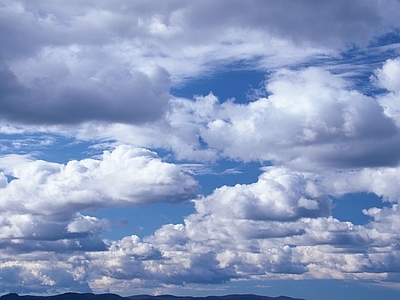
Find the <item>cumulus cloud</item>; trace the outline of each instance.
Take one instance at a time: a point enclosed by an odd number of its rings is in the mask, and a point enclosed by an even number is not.
[[[89,248],[82,247],[85,265],[82,272],[92,274],[88,284],[94,291],[102,292],[111,287],[110,291],[119,292],[140,287],[145,288],[158,287],[160,283],[177,285],[194,283],[199,284],[221,283],[234,279],[286,279],[290,278],[303,279],[317,278],[332,279],[367,280],[394,282],[398,279],[399,243],[397,233],[399,229],[396,184],[390,184],[397,181],[397,168],[364,168],[360,170],[340,171],[301,172],[281,167],[267,167],[256,183],[220,187],[208,196],[194,200],[196,212],[186,217],[182,224],[168,224],[163,226],[152,235],[141,239],[136,236],[125,237],[118,241],[105,240],[96,247]],[[370,208],[363,211],[372,220],[365,226],[339,221],[331,216],[329,195],[338,196],[361,191],[375,193],[392,202],[387,208]],[[65,223],[66,234],[77,234],[103,231],[107,223],[92,217],[76,214]],[[6,173],[10,165],[26,164],[26,158],[19,158],[8,165],[9,158],[3,161]],[[49,276],[47,280],[60,288],[66,284],[54,275]],[[40,258],[31,257],[32,261],[22,259],[19,263],[29,269],[33,261],[40,262]],[[76,236],[71,241],[78,245],[90,239]],[[145,153],[154,159],[154,153],[141,149],[138,153]],[[20,274],[4,268],[4,275]],[[6,188],[9,184],[3,177],[2,186]],[[79,251],[78,247],[69,246],[69,250]],[[43,243],[45,249],[57,249]],[[15,251],[21,248],[6,246]],[[41,286],[51,288],[46,284],[42,281]],[[54,274],[50,270],[41,274]],[[80,282],[77,278],[75,284]]]
[[[45,241],[55,241],[54,247],[61,247],[81,249],[85,247],[105,249],[104,243],[97,236],[109,227],[107,220],[100,220],[96,218],[79,214],[78,212],[87,209],[146,204],[157,202],[180,202],[191,198],[196,194],[197,183],[189,173],[177,165],[167,163],[162,161],[155,153],[148,150],[135,148],[127,145],[121,145],[111,152],[105,151],[100,159],[86,159],[79,161],[71,161],[64,165],[37,160],[23,156],[11,155],[0,158],[0,165],[6,174],[12,175],[14,179],[9,182],[2,172],[0,193],[1,203],[0,223],[2,228],[1,238],[10,248],[14,239]],[[85,239],[86,237],[93,240],[91,244],[80,240],[75,243],[74,239]],[[37,242],[26,248],[37,245],[40,249],[45,246]],[[68,239],[74,240],[69,245]],[[16,248],[20,247],[17,242]]]
[[[263,220],[290,221],[306,217],[326,216],[330,214],[330,200],[324,195],[319,192],[318,189],[312,181],[300,175],[287,174],[286,170],[273,168],[262,175],[257,182],[251,185],[237,185],[233,187],[224,186],[215,190],[213,194],[201,200],[195,201],[196,205],[196,210],[200,213],[205,215],[210,213],[219,214],[223,217],[229,216],[238,219]]]
[[[127,237],[115,243],[107,253],[96,253],[92,255],[99,257],[100,271],[93,269],[96,279],[89,284],[96,290],[104,290],[108,282],[124,282],[126,287],[157,285],[157,281],[174,284],[191,283],[217,283],[233,279],[247,279],[251,278],[266,279],[311,278],[392,281],[398,276],[398,261],[400,253],[398,247],[398,210],[396,204],[391,208],[380,209],[374,208],[364,212],[374,218],[365,226],[340,221],[328,215],[315,214],[311,215],[302,210],[297,218],[287,218],[282,223],[280,212],[273,209],[287,205],[287,198],[277,197],[282,191],[282,187],[292,184],[297,187],[290,192],[290,197],[297,200],[291,204],[291,208],[300,207],[305,195],[319,197],[320,204],[329,205],[323,182],[314,182],[309,173],[300,173],[280,168],[275,169],[271,167],[253,184],[219,188],[207,197],[196,200],[196,212],[186,217],[183,224],[169,224],[162,227],[142,241],[135,237]],[[254,198],[256,193],[260,200],[269,201],[269,205],[264,207],[262,201],[256,206],[249,199]],[[244,218],[237,215],[237,207],[241,207],[240,212],[245,213],[250,205],[254,209]],[[243,197],[244,188],[253,192],[252,197]],[[123,261],[131,257],[126,268]],[[129,245],[138,245],[131,251]],[[139,256],[135,251],[145,252]],[[104,269],[107,263],[113,265]],[[93,258],[94,267],[98,264]],[[118,255],[112,252],[118,250]],[[125,247],[120,246],[127,243]]]
[[[92,206],[106,207],[115,202],[122,204],[140,204],[159,201],[165,201],[178,202],[193,196],[197,185],[191,174],[184,171],[177,165],[163,162],[155,153],[145,149],[140,149],[125,145],[121,145],[111,152],[105,151],[100,159],[86,159],[79,161],[71,161],[64,165],[10,155],[1,158],[0,163],[5,173],[17,178],[6,185],[1,191],[3,199],[2,206],[22,212],[34,212],[51,213],[64,211],[67,206],[79,206],[81,210]],[[19,202],[17,207],[10,204],[17,199],[28,199],[26,202]],[[51,203],[51,207],[46,206]]]
[[[398,130],[393,121],[384,115],[380,106],[375,100],[347,87],[345,81],[325,71],[313,67],[300,71],[280,71],[271,79],[266,88],[270,93],[269,97],[260,99],[243,106],[232,103],[216,104],[216,113],[213,119],[208,121],[207,126],[201,129],[201,136],[206,143],[222,151],[226,156],[242,160],[261,159],[284,163],[288,162],[305,166],[323,165],[333,167],[354,167],[362,163],[368,165],[396,164],[399,158],[394,150],[399,142]],[[229,133],[221,137],[218,133],[222,131]],[[379,146],[374,146],[372,141],[379,141]]]
[[[397,125],[400,126],[400,89],[398,83],[400,79],[400,59],[399,58],[395,59],[390,59],[386,61],[382,67],[375,71],[375,83],[386,90],[386,93],[378,98],[379,103],[381,104],[384,110],[385,114],[394,119]]]
[[[245,104],[240,104],[230,101],[220,102],[216,95],[196,96],[193,100],[178,98],[171,100],[169,111],[163,121],[143,129],[121,125],[114,125],[98,128],[84,128],[80,133],[82,138],[97,130],[102,137],[113,137],[122,142],[136,143],[155,148],[162,147],[173,150],[177,158],[203,161],[214,160],[220,157],[246,161],[266,161],[311,170],[317,168],[343,168],[389,166],[395,166],[400,158],[397,149],[400,143],[399,132],[395,117],[382,107],[385,98],[366,96],[352,87],[350,82],[321,68],[312,67],[295,71],[286,69],[278,71],[269,78],[265,86],[268,96]],[[397,97],[390,102],[395,105]]]

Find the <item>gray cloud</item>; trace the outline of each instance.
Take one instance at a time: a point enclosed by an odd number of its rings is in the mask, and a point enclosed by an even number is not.
[[[341,1],[327,1],[322,5],[314,1],[266,3],[262,1],[248,1],[245,6],[241,1],[202,2],[168,1],[157,6],[139,1],[132,2],[126,1],[113,4],[101,1],[88,3],[72,2],[67,5],[44,2],[15,1],[6,3],[0,9],[2,29],[0,56],[4,61],[0,78],[2,92],[0,96],[1,116],[10,122],[45,124],[60,124],[94,121],[137,123],[157,120],[164,114],[168,102],[169,80],[168,72],[172,73],[175,81],[209,70],[211,60],[216,66],[240,59],[251,59],[255,57],[265,57],[267,64],[276,66],[289,60],[301,60],[316,52],[320,52],[320,46],[329,43],[366,42],[376,33],[376,28],[384,29],[387,22],[393,23],[390,12],[398,6],[397,1],[380,5],[373,1],[352,3]],[[302,52],[296,51],[290,40],[306,42]],[[259,39],[269,40],[269,44],[279,46],[279,53]],[[148,73],[150,65],[157,71]]]
[[[270,3],[255,0],[244,3],[240,1],[221,1],[217,3],[207,2],[197,2],[190,7],[187,19],[193,28],[217,28],[221,26],[232,26],[239,25],[249,28],[261,28],[275,35],[292,39],[299,43],[309,42],[322,45],[351,42],[366,43],[376,33],[376,29],[390,21],[394,21],[395,15],[390,13],[389,8],[398,7],[398,3],[391,1],[382,5],[374,1],[354,1],[350,3],[346,1],[303,1],[282,1]]]
[[[59,124],[80,123],[90,121],[100,121],[130,123],[141,123],[158,119],[162,116],[166,109],[170,97],[168,93],[169,85],[169,75],[165,70],[158,68],[149,76],[141,72],[131,72],[125,68],[119,69],[114,67],[99,74],[93,74],[90,78],[87,74],[71,75],[67,69],[64,78],[51,77],[54,70],[50,69],[48,75],[42,70],[43,76],[32,77],[29,86],[24,86],[8,68],[4,67],[0,77],[3,90],[0,100],[2,110],[0,114],[4,119],[12,122],[34,124]]]
[[[189,2],[183,1],[169,1],[154,5],[142,1],[110,3],[102,1],[90,1],[84,4],[78,1],[70,1],[69,5],[48,3],[44,1],[20,1],[6,4],[1,9],[3,34],[2,55],[29,54],[38,50],[44,45],[58,46],[71,44],[94,45],[101,46],[106,44],[115,43],[115,38],[124,39],[136,38],[149,39],[149,35],[163,40],[161,29],[180,29],[175,36],[179,42],[198,44],[214,38],[212,34],[219,34],[227,28],[245,28],[268,31],[274,35],[326,45],[327,42],[368,41],[377,29],[397,21],[395,11],[398,7],[397,1],[386,1],[384,5],[373,1],[326,1],[322,3],[315,1],[281,1],[272,3],[256,0],[244,3],[240,1],[219,1],[218,3],[198,1]],[[155,19],[158,19],[159,28],[153,27]]]

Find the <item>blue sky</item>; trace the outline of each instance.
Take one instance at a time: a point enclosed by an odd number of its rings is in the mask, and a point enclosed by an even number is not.
[[[396,0],[379,1],[262,1],[258,0],[182,1],[67,1],[0,1],[0,222],[0,293],[51,294],[69,291],[103,293],[138,294],[217,295],[233,293],[254,293],[272,296],[285,295],[312,300],[323,299],[394,299],[400,295],[400,222],[398,205],[400,197],[400,2]]]

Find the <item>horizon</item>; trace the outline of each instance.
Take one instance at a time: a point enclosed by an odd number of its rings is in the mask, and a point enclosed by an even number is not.
[[[372,0],[280,1],[245,0],[194,1],[77,1],[59,2],[19,0],[0,2],[1,45],[0,58],[0,294],[53,295],[68,292],[102,294],[133,295],[132,291],[150,295],[162,294],[195,296],[241,294],[290,297],[318,300],[323,289],[325,299],[392,299],[400,295],[400,67],[400,0],[381,2]]]

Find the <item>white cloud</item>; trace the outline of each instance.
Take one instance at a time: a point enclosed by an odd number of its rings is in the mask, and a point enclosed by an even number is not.
[[[375,74],[377,78],[377,83],[382,87],[391,92],[400,93],[400,88],[398,83],[400,79],[400,59],[399,58],[395,59],[388,59],[380,69],[376,70]]]
[[[23,157],[12,155],[1,158],[0,165],[5,168],[5,172],[17,178],[8,183],[1,191],[2,196],[5,200],[2,205],[21,212],[26,211],[45,214],[64,211],[67,207],[76,205],[81,209],[93,207],[105,207],[116,204],[121,205],[140,204],[161,201],[179,202],[192,196],[197,186],[196,182],[189,173],[182,171],[178,165],[163,162],[154,152],[126,145],[121,145],[111,152],[105,151],[100,159],[86,159],[79,161],[70,161],[65,165],[37,160],[30,160]],[[16,208],[17,200],[21,201]]]
[[[400,90],[398,82],[400,81],[400,59],[398,58],[396,59],[390,59],[386,61],[380,69],[376,70],[375,74],[376,78],[375,81],[378,86],[383,88],[387,90],[387,93],[377,98],[379,102],[383,108],[386,115],[395,120],[397,126],[400,126]]]
[[[275,206],[286,205],[285,199],[281,197],[274,197],[275,193],[280,193],[283,188],[276,183],[286,185],[290,182],[297,187],[297,198],[301,199],[303,193],[315,193],[315,186],[307,188],[307,185],[319,185],[318,196],[324,197],[322,186],[310,179],[308,175],[271,167],[255,184],[227,187],[215,190],[209,197],[196,200],[196,213],[186,217],[183,224],[167,224],[156,231],[154,235],[146,237],[143,242],[136,237],[127,237],[120,241],[114,243],[109,252],[92,254],[93,271],[96,278],[91,284],[99,291],[104,290],[109,282],[116,282],[129,290],[138,285],[143,287],[157,286],[158,282],[174,284],[191,283],[217,283],[225,280],[257,278],[262,279],[314,278],[389,281],[395,280],[398,271],[399,251],[397,246],[398,218],[397,206],[385,209],[371,209],[367,213],[375,217],[366,227],[319,215],[309,216],[305,215],[282,222],[270,217],[259,219],[259,213],[272,214]],[[254,192],[258,190],[260,198],[265,197],[269,201],[269,205],[255,207],[247,218],[240,218],[235,211],[236,207],[241,206],[244,213],[249,203],[247,198],[241,197],[244,189]],[[227,201],[227,193],[234,195],[232,201]],[[124,267],[125,261],[130,258],[126,263],[128,267]]]
[[[121,145],[111,152],[105,151],[100,159],[86,159],[79,161],[70,161],[65,165],[37,160],[24,156],[11,155],[0,158],[0,165],[6,174],[12,175],[15,179],[9,182],[2,172],[1,177],[2,186],[0,190],[1,206],[0,220],[1,236],[5,244],[13,248],[11,240],[20,239],[35,240],[40,242],[25,245],[28,249],[44,247],[48,240],[52,243],[46,247],[82,249],[96,247],[101,249],[105,247],[97,236],[109,227],[107,221],[79,214],[82,210],[108,207],[136,205],[158,202],[179,202],[192,198],[195,194],[197,187],[197,183],[189,173],[179,166],[163,162],[156,154],[148,150],[135,148],[127,145]],[[87,245],[86,238],[93,241]]]
[[[233,187],[224,186],[215,190],[212,195],[208,196],[204,199],[195,201],[197,211],[201,214],[207,215],[212,212],[214,214],[237,219],[264,220],[291,221],[305,217],[309,217],[326,216],[330,214],[330,201],[328,197],[317,191],[312,181],[302,176],[288,173],[287,170],[272,168],[261,175],[257,183],[249,185],[236,185]]]
[[[370,168],[356,169],[346,172],[338,171],[340,172],[325,172],[320,178],[328,193],[332,195],[342,195],[348,193],[353,193],[366,192],[373,193],[383,198],[384,201],[395,203],[399,203],[399,188],[397,184],[399,180],[400,172],[398,165],[397,167],[390,167]]]
[[[128,236],[116,241],[105,240],[106,247],[91,249],[82,244],[83,251],[80,259],[78,254],[63,254],[68,256],[65,278],[73,278],[75,285],[87,283],[95,292],[104,292],[112,285],[110,291],[119,293],[140,288],[153,288],[165,284],[175,285],[220,283],[233,279],[309,279],[313,278],[358,280],[395,281],[398,275],[399,250],[397,246],[399,225],[397,204],[384,209],[372,208],[363,212],[374,218],[365,226],[339,221],[329,215],[328,182],[335,183],[334,177],[330,177],[327,181],[315,180],[315,174],[294,172],[284,168],[268,167],[256,183],[219,188],[209,196],[196,200],[196,212],[186,217],[183,224],[168,224],[163,226],[152,235],[141,240],[138,236]],[[105,224],[92,217],[77,214],[67,227],[71,233],[78,234],[88,230],[95,232]],[[44,264],[40,286],[49,289],[51,283],[61,289],[66,283],[56,276],[59,264],[51,266]],[[33,265],[41,262],[40,252],[32,252],[18,259],[18,271],[34,272]],[[3,273],[19,277],[10,258],[3,254],[3,259],[13,266],[10,270],[4,264]],[[81,265],[75,272],[71,269],[79,260]],[[74,243],[81,243],[86,240],[75,238]],[[90,274],[90,279],[82,278],[83,274]],[[47,250],[52,248],[47,244],[42,244]],[[12,247],[8,248],[22,250],[25,248]],[[23,241],[26,250],[28,240]],[[79,250],[70,246],[70,250]]]
[[[81,139],[98,138],[115,139],[120,143],[129,143],[140,147],[171,149],[177,159],[196,161],[216,161],[219,157],[245,161],[268,161],[293,168],[310,170],[332,168],[336,169],[384,166],[395,166],[400,158],[397,149],[400,143],[399,130],[394,112],[398,97],[392,92],[386,95],[367,96],[354,89],[351,82],[320,68],[312,67],[295,71],[286,69],[275,71],[265,84],[266,97],[244,104],[227,101],[221,103],[216,95],[197,96],[192,100],[181,98],[175,98],[170,101],[169,109],[163,120],[150,124],[146,127],[117,124],[104,125],[94,124],[86,124],[80,128],[77,137]],[[396,78],[393,72],[387,75],[395,82]]]
[[[164,122],[156,123],[144,129],[117,125],[97,128],[100,136],[113,137],[122,142],[137,143],[148,147],[172,149],[178,159],[203,160],[212,160],[219,156],[246,161],[255,160],[272,161],[276,164],[292,165],[292,167],[313,169],[331,167],[335,168],[395,165],[400,158],[396,150],[400,142],[398,128],[393,120],[383,113],[382,108],[374,98],[366,96],[351,87],[349,82],[320,68],[307,68],[299,71],[281,70],[274,74],[265,85],[269,95],[246,104],[239,104],[231,102],[219,103],[218,98],[212,94],[197,97],[193,100],[183,99],[173,99],[168,113]],[[93,133],[92,129],[85,133],[86,129],[80,133],[82,138]]]
[[[331,166],[342,167],[346,165],[354,166],[359,164],[358,159],[367,164],[384,164],[384,159],[398,161],[396,154],[385,149],[383,145],[392,149],[399,143],[397,129],[393,122],[382,114],[380,106],[371,98],[365,96],[354,90],[349,90],[345,81],[325,71],[315,68],[309,68],[301,71],[279,71],[268,83],[266,88],[271,93],[267,98],[263,98],[245,105],[240,105],[228,102],[220,105],[216,105],[213,117],[208,119],[207,126],[201,129],[201,136],[208,145],[219,150],[228,157],[245,160],[254,160],[258,159],[271,160],[277,163],[292,163],[302,167]],[[379,140],[381,149],[369,145],[371,139]],[[378,154],[382,161],[375,161]],[[221,137],[220,132],[226,133]],[[381,156],[376,152],[382,151]],[[350,144],[353,150],[349,151]],[[386,157],[382,159],[385,151]]]
[[[66,230],[69,233],[85,233],[89,232],[92,234],[97,235],[102,232],[106,230],[109,226],[108,222],[105,220],[100,220],[94,217],[86,216],[80,215],[82,214],[77,214],[76,218],[71,222],[67,225]]]

